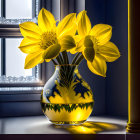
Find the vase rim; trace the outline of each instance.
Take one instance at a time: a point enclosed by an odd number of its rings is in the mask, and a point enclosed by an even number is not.
[[[55,67],[60,66],[77,66],[79,65],[73,64],[64,64],[58,65],[60,64],[56,65],[55,66]]]

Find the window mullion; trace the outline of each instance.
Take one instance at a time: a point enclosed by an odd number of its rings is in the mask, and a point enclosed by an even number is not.
[[[5,5],[5,0],[1,0],[1,17],[5,17],[6,13],[5,15],[5,8],[6,10]]]
[[[5,40],[3,37],[1,40],[1,75],[5,75],[6,73],[6,65],[5,67],[6,59],[6,53]]]
[[[32,18],[35,18],[36,16],[36,0],[32,0]]]
[[[10,25],[6,24],[8,25],[4,24],[0,24],[0,38],[4,38],[2,37],[9,38],[13,37],[11,38],[16,37],[22,37],[22,36],[20,32],[19,25]]]

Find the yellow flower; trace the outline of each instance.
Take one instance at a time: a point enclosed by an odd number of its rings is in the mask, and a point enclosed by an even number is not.
[[[25,60],[25,69],[27,69],[32,68],[38,64],[43,62],[45,58],[46,62],[48,62],[52,59],[56,58],[59,54],[61,52],[65,50],[68,50],[74,47],[75,47],[75,42],[73,38],[74,34],[75,36],[76,28],[76,14],[74,13],[72,13],[66,16],[63,20],[59,22],[57,28],[56,26],[56,22],[54,17],[50,12],[43,8],[42,8],[38,16],[38,27],[35,23],[31,22],[25,22],[19,25],[20,26],[20,30],[24,38],[21,43],[19,47],[21,51],[28,54]]]
[[[111,38],[112,34],[112,28],[110,25],[102,24],[98,24],[91,28],[91,23],[88,16],[87,17],[86,11],[81,11],[78,15],[77,17],[78,35],[75,37],[78,42],[75,48],[74,48],[70,51],[71,53],[82,52],[83,55],[87,61],[87,64],[90,70],[94,73],[101,76],[105,77],[106,75],[107,65],[106,67],[106,62],[110,62],[114,61],[120,57],[120,53],[116,45],[108,40],[112,39]]]

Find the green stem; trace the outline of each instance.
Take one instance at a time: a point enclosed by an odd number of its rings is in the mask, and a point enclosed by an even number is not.
[[[64,51],[62,52],[64,63],[65,64],[69,64],[69,61],[68,56],[66,51]]]
[[[52,59],[52,61],[54,65],[59,65],[55,62],[56,61]]]
[[[76,60],[75,65],[79,65],[80,63],[84,58],[83,54],[81,54],[77,61]]]
[[[62,63],[63,65],[64,63],[64,61],[60,53],[59,56],[59,57]]]
[[[70,70],[68,76],[68,80],[71,84],[71,82],[73,78],[73,74],[76,66],[73,66]]]
[[[75,56],[72,62],[72,64],[74,64],[81,53],[79,51]]]
[[[56,59],[60,66],[62,63],[60,59],[58,55],[56,58]]]

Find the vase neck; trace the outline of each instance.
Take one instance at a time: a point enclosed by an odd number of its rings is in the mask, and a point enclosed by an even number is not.
[[[56,64],[55,69],[59,70],[57,69],[65,69],[66,70],[71,69],[76,70],[78,67],[78,65],[66,64],[64,65],[57,65]]]
[[[59,82],[66,87],[68,87],[72,84],[71,83],[74,79],[74,78],[78,73],[78,66],[76,65],[57,65],[55,68],[55,75],[57,75],[57,79],[59,79]]]

